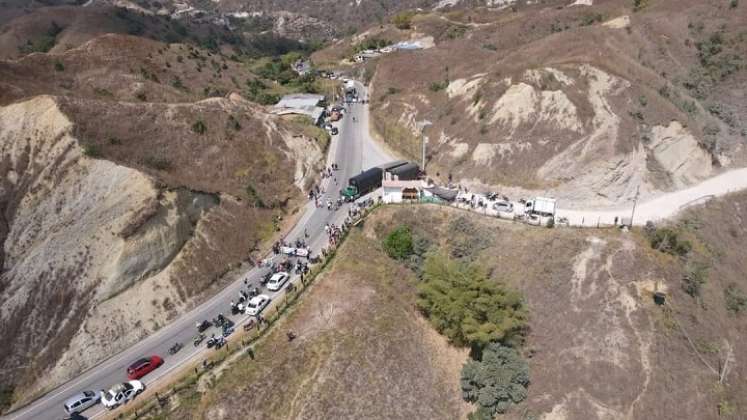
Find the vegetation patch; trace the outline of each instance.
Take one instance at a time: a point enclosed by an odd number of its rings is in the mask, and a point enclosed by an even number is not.
[[[515,344],[521,343],[526,327],[527,314],[523,304],[523,299],[520,293],[489,279],[484,270],[473,264],[453,259],[441,253],[431,253],[425,261],[423,279],[418,288],[418,307],[437,330],[457,346],[467,346],[480,350],[492,342],[499,342]]]
[[[481,360],[471,360],[465,363],[461,375],[461,383],[464,399],[478,405],[476,411],[469,416],[470,420],[492,420],[497,413],[505,413],[510,406],[522,402],[527,396],[527,388],[529,384],[529,368],[527,363],[515,349],[504,346],[499,343],[490,343],[483,352]]]

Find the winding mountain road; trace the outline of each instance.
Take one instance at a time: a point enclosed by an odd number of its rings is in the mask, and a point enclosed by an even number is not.
[[[270,293],[259,284],[261,278],[269,272],[269,268],[255,267],[245,273],[214,296],[136,344],[109,358],[49,392],[28,405],[3,417],[9,420],[43,420],[64,418],[63,404],[70,397],[84,390],[107,390],[113,385],[126,380],[126,367],[139,358],[156,354],[164,358],[165,364],[142,379],[146,387],[155,385],[176,368],[198,359],[203,353],[214,351],[205,348],[205,343],[197,347],[192,346],[192,339],[197,332],[195,326],[198,321],[214,319],[218,313],[230,314],[230,302],[237,299],[246,279],[252,288],[256,286],[273,299],[283,294],[284,290]],[[332,178],[326,178],[322,184],[326,197],[335,200],[339,195],[339,191],[349,177],[371,167],[392,160],[370,137],[368,123],[368,104],[350,104],[345,117],[338,123],[339,135],[333,136],[327,159],[327,167],[336,162],[339,168]],[[324,229],[326,223],[341,225],[347,215],[348,205],[343,205],[338,211],[328,211],[326,207],[316,208],[312,200],[303,209],[303,215],[285,239],[293,242],[298,238],[303,239],[304,231],[309,235],[307,242],[315,255],[329,242]],[[99,404],[85,411],[83,415],[91,419],[102,417],[107,411]],[[176,342],[184,343],[184,347],[174,355],[168,355],[168,349]],[[239,325],[249,317],[245,315],[226,316]],[[362,98],[366,96],[366,88],[358,82],[357,88]],[[216,328],[212,327],[206,333],[219,333]],[[299,281],[293,275],[291,282]]]
[[[652,198],[636,203],[634,216],[633,212],[633,202],[621,207],[593,210],[566,210],[562,208],[562,203],[558,204],[557,216],[567,218],[571,226],[583,226],[612,225],[617,217],[620,223],[623,219],[627,224],[633,214],[633,224],[638,226],[643,225],[648,221],[658,221],[676,216],[679,212],[690,206],[700,204],[712,198],[747,189],[747,167],[729,171],[703,181],[690,187],[680,190],[661,194]]]

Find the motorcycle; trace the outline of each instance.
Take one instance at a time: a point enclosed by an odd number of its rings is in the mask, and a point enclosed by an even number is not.
[[[217,317],[212,320],[212,325],[216,327],[222,327],[226,320],[224,316],[221,314],[220,313]]]
[[[208,339],[207,344],[207,348],[213,348],[213,346],[216,350],[221,348],[226,342],[225,337],[221,336],[216,337],[215,334]]]
[[[168,351],[170,355],[174,355],[175,354],[181,350],[183,346],[183,344],[179,342],[176,343],[170,347]]]
[[[235,329],[232,324],[231,326],[225,325],[227,326],[224,326],[222,334],[223,337],[227,337],[231,335],[235,330]]]
[[[211,325],[209,321],[205,320],[202,321],[197,323],[196,326],[197,329],[199,333],[201,333],[208,329]]]
[[[205,339],[206,338],[205,334],[201,334],[201,333],[195,336],[193,340],[193,343],[195,347],[199,346]]]

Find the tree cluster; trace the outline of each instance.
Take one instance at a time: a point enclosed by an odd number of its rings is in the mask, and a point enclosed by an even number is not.
[[[451,342],[459,346],[470,346],[474,349],[480,349],[492,342],[519,343],[525,331],[527,316],[521,294],[489,279],[484,271],[474,265],[445,256],[439,253],[430,253],[424,264],[423,280],[418,286],[419,293],[418,307],[440,333],[448,337]]]
[[[471,360],[464,364],[461,375],[461,386],[464,399],[477,405],[477,410],[469,415],[470,420],[486,420],[493,419],[496,413],[504,413],[511,405],[523,401],[527,396],[527,387],[529,383],[529,366],[516,350],[497,343],[491,343],[484,349],[481,360]]]

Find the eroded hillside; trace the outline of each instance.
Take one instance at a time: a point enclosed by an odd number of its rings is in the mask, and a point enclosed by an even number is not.
[[[591,229],[583,230],[535,228],[439,207],[390,207],[377,210],[360,229],[354,229],[327,270],[298,305],[255,349],[253,356],[243,355],[170,398],[156,418],[179,418],[185,415],[225,419],[241,415],[253,418],[463,418],[470,409],[459,398],[459,369],[468,352],[454,347],[436,333],[415,309],[417,274],[386,256],[381,241],[397,226],[404,225],[431,247],[482,266],[493,280],[522,290],[529,309],[529,330],[522,350],[530,365],[529,395],[525,401],[511,409],[503,418],[584,419],[678,418],[687,419],[739,418],[744,409],[745,371],[740,357],[746,347],[744,315],[747,305],[744,263],[736,256],[746,233],[742,222],[730,217],[734,209],[747,205],[747,195],[740,193],[693,210],[671,226],[693,244],[693,251],[680,258],[652,248],[646,233]],[[683,287],[688,269],[695,260],[710,270],[699,293],[691,297]],[[655,291],[666,293],[666,305],[658,306],[652,298]],[[293,330],[298,337],[289,343],[285,333]],[[282,389],[285,398],[276,398],[277,389]],[[728,241],[718,237],[728,232]],[[719,384],[724,364],[728,366]]]
[[[745,16],[740,3],[663,1],[649,2],[638,11],[628,1],[578,2],[557,1],[499,9],[484,9],[414,16],[411,32],[434,36],[436,47],[388,54],[376,60],[371,97],[375,127],[382,140],[409,157],[420,157],[420,123],[427,120],[429,175],[445,180],[450,173],[456,181],[507,188],[515,186],[533,190],[550,190],[570,205],[609,205],[630,200],[640,188],[641,195],[681,188],[728,168],[743,165],[746,128],[741,121],[747,112],[742,97],[745,92]]]
[[[208,53],[189,46],[163,44],[130,36],[106,35],[61,54],[38,54],[0,64],[4,88],[0,113],[0,145],[2,149],[3,273],[0,277],[0,331],[5,337],[0,365],[6,388],[15,388],[14,399],[17,403],[69,378],[154,331],[207,296],[211,290],[230,280],[232,271],[247,268],[276,233],[275,217],[285,215],[299,203],[322,163],[327,138],[305,122],[281,120],[235,93],[227,94],[236,77],[246,77],[236,64],[207,59]],[[203,83],[223,92],[215,96],[199,91]],[[195,66],[211,66],[205,77]],[[173,59],[173,70],[163,63]]]

